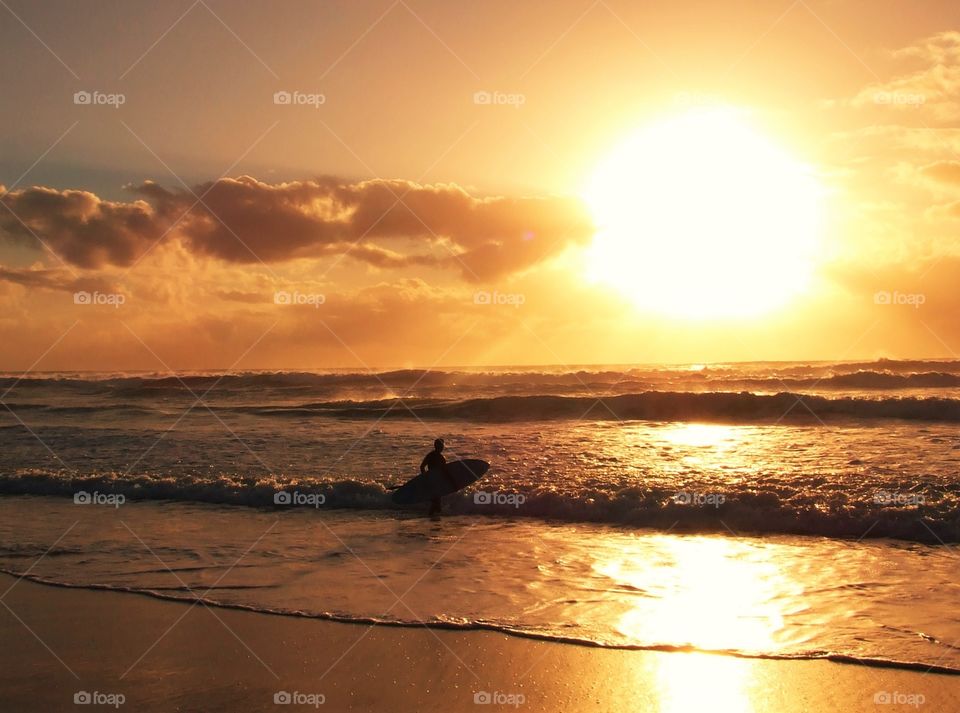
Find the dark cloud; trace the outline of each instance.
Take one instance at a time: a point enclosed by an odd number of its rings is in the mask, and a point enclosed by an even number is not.
[[[0,230],[15,241],[35,245],[38,240],[66,261],[84,268],[98,267],[104,264],[126,265],[132,262],[160,237],[162,231],[160,218],[152,207],[143,201],[120,203],[102,200],[93,193],[76,190],[59,191],[41,186],[4,193],[0,200],[10,210],[0,210]]]
[[[454,184],[423,185],[401,180],[343,181],[329,177],[271,185],[246,176],[198,185],[191,190],[170,190],[150,181],[128,188],[136,198],[130,202],[109,202],[85,191],[60,191],[38,187],[8,192],[0,198],[10,210],[0,212],[0,230],[13,240],[30,243],[39,240],[67,261],[82,267],[129,266],[159,240],[179,240],[194,253],[234,263],[279,262],[298,258],[346,255],[377,267],[446,266],[459,270],[468,281],[486,280],[524,269],[590,237],[593,229],[581,202],[566,197],[476,197]],[[395,249],[384,247],[383,242],[393,242]]]

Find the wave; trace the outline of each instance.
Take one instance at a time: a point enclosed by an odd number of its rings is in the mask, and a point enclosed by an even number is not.
[[[748,659],[781,660],[826,660],[840,663],[950,675],[960,675],[960,669],[935,663],[900,660],[876,657],[858,657],[831,651],[813,650],[780,654],[756,651],[700,648],[688,645],[653,643],[632,644],[602,641],[588,638],[554,634],[507,623],[483,620],[468,620],[437,617],[423,620],[355,615],[331,612],[317,612],[225,602],[194,594],[193,590],[184,589],[185,594],[178,594],[170,591],[99,583],[76,583],[46,578],[25,572],[0,568],[1,573],[42,585],[68,589],[79,589],[141,595],[160,600],[182,603],[194,603],[225,609],[243,611],[266,615],[363,625],[462,631],[491,631],[511,636],[548,642],[608,649],[689,653],[704,653]]]
[[[803,388],[827,390],[888,390],[954,388],[960,386],[960,374],[939,371],[931,372],[896,373],[887,371],[859,370],[853,372],[820,377],[795,378],[791,377],[737,380],[733,382],[768,389],[778,385],[782,388]]]
[[[263,416],[290,417],[323,416],[345,418],[413,418],[436,420],[466,420],[474,422],[497,422],[553,420],[624,420],[758,422],[813,421],[831,419],[896,419],[949,422],[960,422],[960,399],[937,397],[900,397],[869,399],[850,397],[833,398],[792,392],[757,394],[749,392],[688,392],[652,391],[643,393],[608,396],[566,396],[554,395],[504,396],[458,400],[440,399],[385,399],[369,401],[342,401],[307,403],[293,406],[241,407],[234,409]]]
[[[475,498],[475,491],[487,493],[495,486],[479,483],[476,487],[444,498],[447,513],[471,517],[526,517],[550,521],[587,522],[685,532],[784,534],[844,538],[890,538],[932,544],[960,542],[960,522],[955,505],[960,489],[913,493],[899,504],[878,502],[879,489],[864,488],[855,493],[810,497],[801,482],[794,491],[779,485],[776,490],[754,489],[724,492],[721,503],[713,499],[679,497],[675,490],[631,486],[618,489],[586,488],[573,492],[548,485],[527,485],[496,489],[497,498]],[[399,507],[390,501],[390,483],[352,480],[294,480],[246,476],[207,478],[182,476],[174,478],[145,475],[71,477],[62,473],[34,471],[0,477],[0,495],[77,497],[82,492],[103,503],[89,507],[123,507],[126,500],[173,501],[278,509],[292,507],[275,504],[278,493],[301,494],[294,499],[321,514],[326,509],[387,510],[398,513],[422,513],[422,506]]]
[[[145,416],[155,415],[157,410],[142,404],[121,403],[106,405],[91,404],[87,405],[55,405],[39,403],[20,403],[7,401],[6,405],[15,412],[27,411],[46,414],[75,416],[94,415],[101,413],[107,413],[115,415],[132,416],[140,415]]]
[[[605,383],[622,379],[643,370],[536,370],[470,370],[401,369],[388,371],[340,372],[294,372],[290,371],[193,374],[189,373],[164,375],[120,376],[91,374],[83,379],[73,376],[50,376],[28,375],[24,377],[0,376],[0,388],[53,386],[83,388],[101,387],[134,389],[199,388],[218,386],[226,388],[314,387],[328,385],[353,385],[371,383],[386,383],[392,385],[433,384],[530,382],[531,378],[539,383],[567,383],[586,378]]]
[[[382,398],[366,400],[347,399],[252,405],[205,404],[205,410],[281,418],[325,417],[351,419],[380,418],[498,422],[568,420],[619,420],[757,422],[814,422],[833,419],[848,420],[898,419],[915,421],[960,422],[960,399],[937,396],[882,396],[874,398],[847,396],[832,397],[795,391],[756,393],[749,391],[646,391],[641,393],[573,395],[548,394],[483,396],[460,399],[429,397]],[[145,403],[53,404],[7,401],[10,410],[41,412],[53,415],[78,416],[102,414],[117,416],[154,415],[162,411]],[[859,374],[843,378],[850,380],[865,378]]]
[[[578,385],[661,384],[669,382],[718,383],[754,380],[758,382],[831,385],[872,388],[898,388],[901,383],[922,386],[956,386],[960,381],[960,360],[880,360],[868,362],[750,362],[708,365],[642,365],[599,367],[523,367],[440,369],[400,369],[376,371],[266,371],[105,374],[101,373],[56,373],[0,374],[0,389],[32,389],[53,387],[83,391],[113,391],[127,394],[208,389],[215,386],[218,390],[279,389],[290,390],[345,386],[385,385],[390,388],[410,386],[519,385]]]

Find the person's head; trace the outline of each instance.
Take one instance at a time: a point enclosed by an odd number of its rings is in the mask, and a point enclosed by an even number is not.
[[[444,448],[444,440],[439,438],[434,441],[434,447],[437,452],[442,452]]]

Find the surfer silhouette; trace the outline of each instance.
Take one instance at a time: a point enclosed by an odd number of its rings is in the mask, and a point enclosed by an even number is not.
[[[391,499],[396,505],[411,505],[430,502],[429,516],[440,515],[442,508],[442,497],[455,493],[472,484],[486,473],[490,466],[487,462],[477,459],[455,460],[449,463],[444,456],[444,440],[439,438],[434,441],[434,448],[422,460],[418,474],[403,485],[389,487],[393,492]]]
[[[442,453],[444,449],[444,441],[438,438],[434,442],[434,450],[430,451],[424,458],[420,466],[421,475],[425,473],[429,470],[439,470],[448,476],[446,460]],[[438,514],[442,511],[441,500],[439,496],[432,499],[428,515]]]

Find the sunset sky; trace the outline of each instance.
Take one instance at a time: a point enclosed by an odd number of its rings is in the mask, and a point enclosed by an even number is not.
[[[0,140],[0,370],[83,370],[247,369],[727,361],[780,359],[949,358],[960,352],[960,39],[954,2],[852,1],[632,3],[621,0],[457,3],[421,0],[358,2],[31,2],[8,0],[0,10],[2,136]]]

